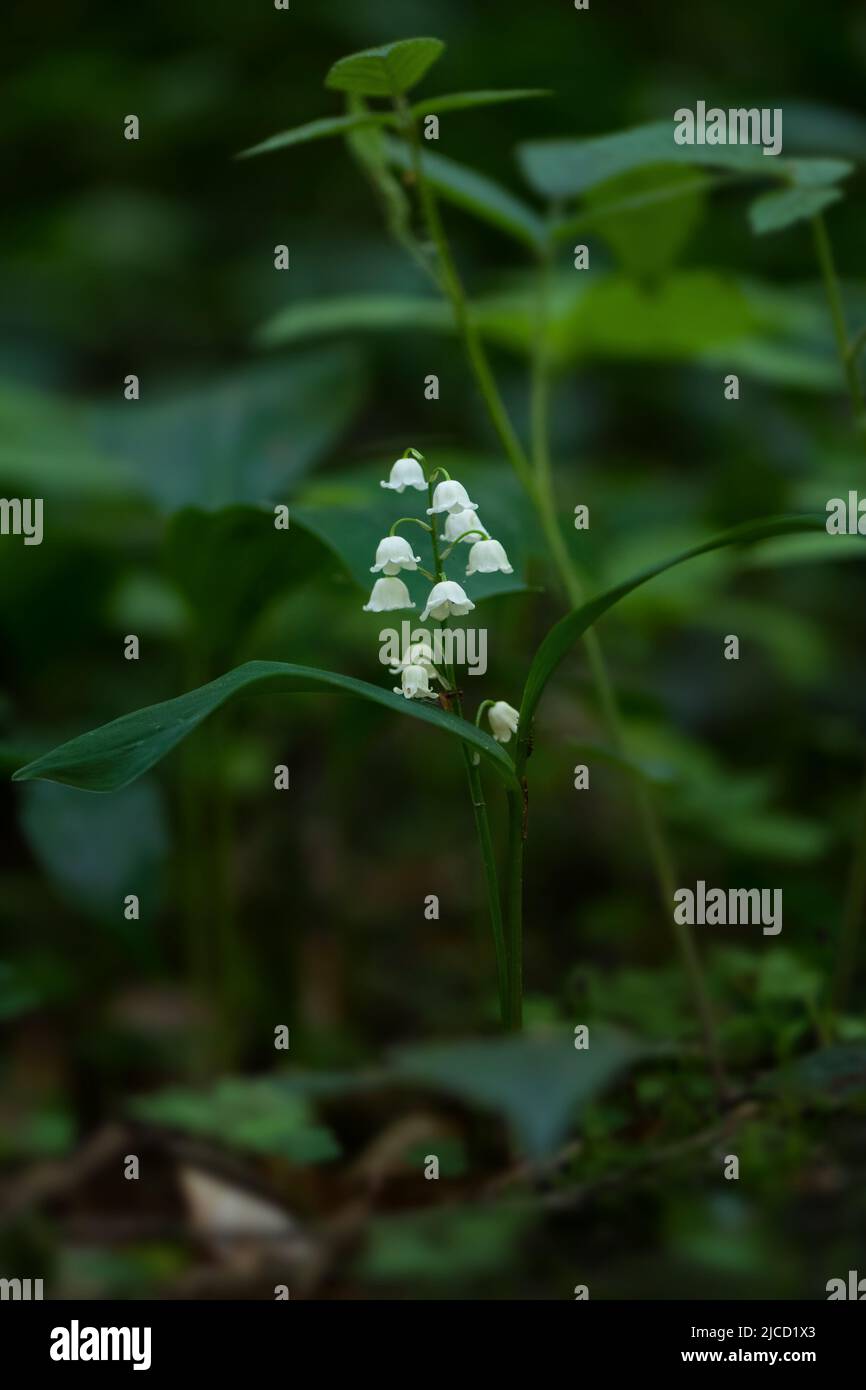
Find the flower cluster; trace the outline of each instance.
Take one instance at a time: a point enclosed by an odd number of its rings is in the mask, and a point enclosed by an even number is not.
[[[445,577],[444,564],[458,544],[470,545],[465,574],[514,573],[503,545],[487,533],[464,486],[437,468],[429,477],[425,474],[422,454],[408,449],[405,456],[397,460],[381,487],[402,495],[408,488],[429,493],[428,523],[417,517],[400,518],[378,544],[371,572],[377,576],[364,612],[387,612],[415,607],[400,571],[419,572],[432,583],[420,620],[431,618],[439,622],[471,612],[475,606],[460,583]],[[400,685],[393,689],[408,699],[438,699],[438,693],[430,684],[436,681],[444,692],[457,696],[452,677],[435,666],[432,649],[427,643],[415,642],[390,672],[400,676]],[[484,701],[493,735],[498,741],[507,743],[517,728],[518,712],[505,702]],[[394,533],[403,522],[414,522],[430,534],[434,573],[421,568],[421,558],[406,539]],[[445,474],[433,489],[431,485],[436,474]],[[448,547],[440,554],[440,542]]]

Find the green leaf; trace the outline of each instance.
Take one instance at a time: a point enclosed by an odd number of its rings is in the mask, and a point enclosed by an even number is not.
[[[364,1250],[358,1261],[358,1273],[364,1279],[396,1285],[405,1298],[407,1284],[444,1286],[454,1298],[453,1288],[463,1289],[470,1282],[499,1276],[519,1257],[519,1240],[533,1226],[533,1214],[526,1206],[477,1204],[445,1207],[440,1203],[431,1210],[381,1217],[372,1222]]]
[[[736,527],[714,538],[655,565],[600,595],[564,617],[549,631],[536,652],[526,680],[520,712],[521,741],[527,739],[535,711],[548,680],[577,640],[607,611],[652,578],[691,559],[728,546],[754,543],[770,537],[825,529],[826,518],[822,516],[779,516]]]
[[[369,112],[364,114],[320,118],[270,137],[264,141],[239,153],[236,158],[243,159],[333,136],[344,135],[359,128],[394,123],[396,118],[386,113]]]
[[[338,297],[333,299],[302,301],[279,312],[256,332],[255,341],[265,347],[282,346],[312,337],[363,330],[385,330],[425,328],[432,331],[450,332],[452,328],[451,312],[448,304],[432,297],[397,295],[372,293]]]
[[[286,1093],[277,1079],[225,1078],[208,1091],[173,1088],[133,1101],[132,1114],[146,1123],[169,1127],[256,1153],[275,1155],[297,1164],[315,1164],[339,1157],[340,1148],[332,1132],[314,1120],[307,1103],[300,1095]]]
[[[782,230],[795,223],[812,217],[828,206],[840,200],[843,196],[839,188],[818,186],[793,186],[764,194],[750,204],[748,215],[752,230],[758,235]]]
[[[676,260],[701,218],[705,203],[703,177],[694,170],[668,165],[635,169],[598,185],[589,191],[586,201],[590,225],[606,239],[628,273],[639,279],[652,279],[667,272]]]
[[[304,528],[293,528],[294,508],[287,531],[275,528],[273,511],[264,508],[232,507],[213,513],[189,507],[174,515],[168,525],[164,553],[166,572],[181,591],[195,615],[198,639],[217,670],[219,661],[233,659],[241,640],[275,597],[289,587],[307,582],[321,563],[324,552]]]
[[[262,363],[188,389],[145,393],[140,403],[92,407],[90,414],[91,433],[102,453],[119,459],[136,474],[139,486],[166,512],[192,505],[212,510],[244,503],[258,505],[283,499],[287,490],[326,453],[355,414],[364,391],[364,375],[355,352],[337,346],[279,363]]]
[[[374,97],[389,97],[404,93],[412,88],[443,53],[445,46],[441,40],[434,38],[415,38],[402,40],[380,47],[364,50],[338,60],[327,73],[326,84],[328,88]]]
[[[673,163],[701,167],[718,167],[746,177],[784,178],[797,183],[833,183],[847,175],[853,167],[847,161],[831,159],[793,159],[780,156],[766,157],[757,145],[675,145],[673,120],[665,120],[606,135],[584,139],[553,139],[523,143],[518,149],[519,162],[532,188],[541,195],[553,199],[575,197],[602,182],[632,170],[652,165]]]
[[[866,1090],[866,1044],[855,1043],[827,1047],[803,1057],[770,1074],[763,1083],[763,1088],[791,1093],[802,1099],[813,1100],[842,1101]]]
[[[534,249],[540,249],[545,243],[545,225],[542,219],[526,204],[496,182],[468,167],[441,155],[424,151],[423,165],[427,179],[438,193],[452,203]],[[404,142],[392,137],[385,140],[388,158],[397,167],[404,170],[411,169],[411,154]]]
[[[550,96],[551,92],[547,89],[504,89],[502,90],[480,90],[455,93],[424,99],[414,104],[412,108],[413,115],[420,118],[429,114],[440,113],[444,111],[459,110]]]
[[[162,759],[208,717],[237,694],[264,687],[276,694],[301,693],[342,693],[356,695],[455,735],[487,757],[508,785],[516,785],[512,762],[497,742],[468,722],[432,706],[409,700],[387,688],[336,673],[281,662],[251,661],[184,695],[139,710],[70,741],[15,772],[13,781],[45,780],[59,782],[92,791],[114,791],[130,784]]]
[[[513,1036],[406,1048],[395,1053],[391,1068],[397,1076],[445,1091],[471,1103],[500,1112],[509,1121],[524,1150],[535,1159],[553,1150],[565,1135],[576,1112],[608,1086],[642,1055],[642,1048],[617,1031],[592,1026],[587,1049],[575,1049],[573,1034]]]
[[[161,791],[154,783],[146,781],[127,788],[109,801],[91,796],[73,787],[45,784],[24,787],[20,817],[22,830],[33,854],[65,899],[95,918],[110,923],[118,922],[118,906],[132,883],[148,907],[148,921],[152,920],[162,900],[169,845],[168,823]]]

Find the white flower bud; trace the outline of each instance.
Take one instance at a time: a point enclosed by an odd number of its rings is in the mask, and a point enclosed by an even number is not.
[[[517,731],[519,719],[519,712],[504,701],[499,701],[492,704],[487,711],[489,721],[493,737],[501,743],[507,743]]]
[[[389,577],[376,580],[368,603],[363,608],[364,612],[380,612],[398,609],[415,607],[405,583],[399,578]]]
[[[478,540],[472,545],[469,555],[466,575],[470,576],[475,573],[488,573],[501,572],[507,574],[513,573],[513,569],[508,560],[507,554],[499,541],[492,539]]]
[[[433,505],[426,510],[428,515],[438,514],[444,512],[454,513],[466,510],[476,511],[476,505],[469,498],[463,485],[455,480],[449,480],[438,483],[433,494]]]
[[[389,480],[380,482],[381,487],[401,493],[408,487],[423,491],[427,490],[428,485],[422,467],[416,459],[409,457],[404,457],[396,461],[391,468]]]
[[[475,605],[468,597],[460,585],[453,581],[442,581],[435,584],[428,597],[426,606],[421,616],[421,621],[425,621],[431,614],[436,620],[441,620],[451,615],[462,615],[474,609]]]
[[[411,546],[405,538],[396,535],[383,538],[378,544],[374,563],[370,572],[377,573],[381,571],[390,576],[398,574],[401,568],[411,571],[416,570],[421,557],[413,555]]]

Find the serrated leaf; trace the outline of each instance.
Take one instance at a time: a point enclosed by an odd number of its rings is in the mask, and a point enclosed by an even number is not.
[[[552,95],[548,89],[505,89],[501,90],[480,90],[448,94],[436,97],[426,98],[414,104],[412,108],[413,115],[422,118],[428,114],[436,114],[446,111],[467,109],[542,97]]]
[[[330,137],[344,135],[361,128],[394,123],[395,117],[385,113],[368,112],[364,114],[320,118],[277,134],[254,146],[241,151],[236,157],[242,159],[260,155]]]
[[[441,55],[445,47],[441,40],[434,38],[412,38],[361,51],[338,60],[328,72],[325,85],[329,88],[374,97],[389,97],[405,93],[415,85]]]
[[[474,725],[433,706],[395,694],[390,689],[336,673],[281,662],[251,661],[184,695],[136,711],[66,743],[14,773],[13,781],[48,780],[93,791],[115,791],[131,783],[160,761],[209,716],[239,693],[267,688],[273,694],[306,693],[341,693],[359,696],[399,714],[418,719],[459,738],[486,757],[509,786],[516,785],[513,764],[498,743]]]
[[[426,177],[438,193],[452,203],[534,249],[540,249],[545,243],[545,226],[543,220],[528,205],[493,180],[464,165],[441,155],[425,151],[422,158]],[[411,169],[411,154],[403,141],[392,137],[385,140],[388,158],[398,169]]]
[[[518,158],[530,186],[541,195],[552,199],[576,197],[601,182],[635,169],[665,163],[722,168],[748,177],[783,178],[796,183],[833,183],[850,173],[852,166],[847,161],[830,159],[793,159],[782,156],[766,157],[757,145],[678,145],[674,143],[674,122],[667,120],[648,123],[634,128],[588,139],[555,139],[527,142],[518,148]]]
[[[843,195],[837,187],[811,186],[794,186],[764,194],[751,203],[748,210],[749,222],[754,233],[759,235],[782,230],[795,223],[812,217],[828,206],[840,200]]]
[[[437,1088],[506,1116],[526,1153],[536,1158],[552,1151],[564,1136],[577,1112],[641,1057],[643,1048],[617,1031],[592,1026],[587,1049],[576,1049],[572,1033],[514,1036],[404,1048],[394,1054],[391,1068],[397,1076]]]

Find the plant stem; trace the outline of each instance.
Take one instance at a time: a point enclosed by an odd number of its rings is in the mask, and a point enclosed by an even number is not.
[[[507,1021],[506,1025],[510,1030],[519,1031],[522,1027],[523,971],[523,868],[526,826],[525,783],[523,793],[508,792],[508,841],[506,891],[508,935],[507,941],[509,962]]]
[[[471,313],[440,214],[436,195],[426,178],[417,127],[404,97],[394,100],[408,144],[422,212],[439,259],[444,290],[452,306],[455,321],[492,424],[511,463],[536,508],[560,582],[572,607],[584,601],[584,585],[577,566],[569,553],[556,513],[548,435],[549,394],[548,311],[551,254],[549,245],[541,254],[538,310],[532,367],[530,405],[533,464],[526,455],[502,400],[482,342]],[[696,949],[690,936],[686,945],[679,930],[675,934],[692,988],[709,1061],[720,1093],[726,1090],[720,1046]],[[637,789],[637,815],[646,838],[665,914],[672,914],[674,875],[658,816],[647,788]],[[509,834],[509,956],[512,964],[510,990],[521,992],[522,925],[519,906],[514,901],[515,885],[521,888],[525,809],[520,805],[521,835]],[[619,751],[624,751],[625,742],[614,692],[597,634],[591,628],[583,637],[589,666],[608,734]]]
[[[861,806],[838,943],[838,952],[831,990],[831,1003],[838,1014],[844,1010],[856,971],[860,937],[866,905],[866,777],[860,794]],[[815,245],[842,368],[857,429],[862,432],[866,418],[866,405],[854,350],[848,336],[840,285],[824,217],[819,213],[812,220]]]
[[[826,224],[822,214],[817,214],[812,220],[813,231],[817,257],[822,276],[842,368],[846,382],[857,429],[862,431],[866,417],[866,403],[854,353],[852,353],[845,318],[840,286]]]
[[[505,939],[500,891],[496,859],[479,768],[473,760],[475,756],[462,740],[461,745],[475,822],[484,869],[489,912],[496,964],[501,1019],[505,1028],[511,1027],[509,1005],[510,962]],[[439,546],[437,516],[434,512],[431,517],[430,537],[435,575],[438,582],[445,578]],[[463,717],[462,703],[452,668],[449,673],[457,715]],[[432,475],[428,480],[428,494],[432,508],[433,488]]]

